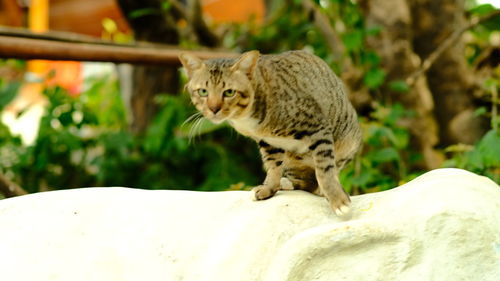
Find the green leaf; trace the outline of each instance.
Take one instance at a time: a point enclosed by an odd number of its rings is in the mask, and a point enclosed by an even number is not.
[[[365,52],[361,53],[361,60],[362,64],[370,66],[375,67],[379,65],[381,60],[380,56],[374,52],[370,51]]]
[[[479,141],[477,148],[478,152],[481,154],[484,164],[490,167],[496,166],[500,165],[500,133],[493,130],[491,130]]]
[[[163,11],[167,11],[171,8],[172,4],[171,5],[170,1],[164,1],[161,3],[161,7]]]
[[[156,9],[152,8],[143,8],[145,9],[140,9],[132,11],[129,15],[130,18],[134,19],[150,15],[159,14],[159,13]]]
[[[0,111],[2,111],[5,106],[6,106],[16,97],[19,90],[21,86],[21,83],[17,82],[10,82],[3,85],[0,89]]]
[[[161,110],[148,127],[146,133],[146,137],[144,140],[144,148],[146,152],[152,155],[156,155],[160,153],[166,142],[170,140],[172,136],[172,127],[170,125],[175,117],[175,112],[170,108],[166,107],[162,110]]]
[[[382,30],[382,26],[372,26],[365,30],[365,34],[368,36],[375,36],[379,34]]]
[[[383,123],[388,125],[392,127],[396,126],[398,121],[402,118],[411,116],[413,115],[413,111],[404,108],[401,104],[397,103],[390,107],[390,111],[389,112],[382,121],[383,121]]]
[[[407,83],[403,80],[394,80],[389,83],[389,88],[394,91],[399,92],[407,92],[409,91],[409,87]]]
[[[483,159],[483,155],[477,150],[472,150],[466,154],[466,165],[464,168],[476,171],[477,169],[482,170],[485,168]]]
[[[366,187],[369,183],[373,181],[374,177],[374,174],[368,172],[369,170],[367,171],[366,171],[357,176],[355,176],[351,179],[352,183],[352,185],[358,185],[356,186]]]
[[[386,148],[374,151],[368,154],[367,157],[371,160],[378,163],[384,163],[392,161],[396,161],[400,158],[399,154],[396,149],[395,149],[391,147]]]
[[[474,116],[477,117],[481,116],[487,113],[487,108],[483,106],[482,106],[478,108],[474,111]]]
[[[483,5],[479,5],[469,10],[470,13],[482,16],[480,15],[485,15],[495,10],[495,7],[491,4],[481,4]]]
[[[375,89],[382,85],[384,81],[386,76],[386,72],[383,69],[379,68],[375,68],[377,69],[372,69],[368,71],[365,75],[363,80],[365,85],[370,89]]]
[[[496,9],[493,5],[489,4],[482,4],[469,10],[470,13],[477,16],[484,16],[496,10]],[[494,30],[500,30],[500,17],[497,16],[481,23],[481,25],[493,31]]]
[[[86,78],[85,83],[90,86],[80,95],[81,107],[80,111],[82,111],[84,116],[83,123],[87,123],[93,124],[97,123],[101,126],[112,128],[124,128],[127,126],[126,119],[125,105],[121,96],[118,82],[110,76],[105,75],[103,76],[99,76]]]
[[[342,38],[346,48],[349,51],[356,51],[360,50],[363,44],[363,35],[361,31],[360,30],[356,30],[356,31],[349,32],[342,35]]]
[[[401,130],[394,130],[394,135],[395,137],[393,141],[394,145],[399,149],[404,149],[408,147],[409,141],[410,136],[407,130],[399,129]]]
[[[494,17],[481,23],[481,25],[492,31],[496,31],[500,30],[500,18],[499,16],[495,16],[497,17]]]

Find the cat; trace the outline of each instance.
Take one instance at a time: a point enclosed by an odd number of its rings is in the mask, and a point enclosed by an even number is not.
[[[264,183],[253,189],[256,200],[271,198],[278,190],[291,188],[303,190],[326,197],[332,209],[340,216],[349,213],[350,197],[343,189],[338,178],[339,172],[354,156],[361,146],[361,132],[356,112],[348,99],[345,86],[322,59],[305,51],[292,51],[271,55],[262,55],[257,51],[249,51],[236,58],[219,58],[204,61],[189,53],[183,53],[178,57],[186,71],[189,80],[186,85],[193,104],[204,117],[215,123],[226,121],[239,133],[254,139],[258,144],[266,173]]]

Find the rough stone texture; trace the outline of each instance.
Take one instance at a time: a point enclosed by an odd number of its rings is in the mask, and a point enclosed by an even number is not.
[[[430,172],[401,187],[385,192],[353,197],[351,218],[340,219],[335,216],[324,199],[301,191],[285,191],[266,201],[252,202],[250,192],[219,192],[209,193],[182,191],[152,191],[118,188],[96,188],[40,193],[0,201],[0,281],[52,280],[119,281],[134,280],[188,281],[195,280],[232,281],[375,280],[467,280],[500,281],[500,187],[488,179],[459,169],[442,169]]]

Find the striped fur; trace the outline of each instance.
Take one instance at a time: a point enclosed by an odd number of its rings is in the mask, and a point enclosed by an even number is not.
[[[304,51],[292,51],[274,55],[261,55],[256,51],[246,52],[237,59],[216,59],[203,61],[189,54],[182,54],[180,58],[190,79],[187,85],[194,105],[205,117],[214,122],[228,121],[237,131],[256,140],[259,145],[267,175],[264,183],[254,189],[256,198],[260,200],[273,196],[280,188],[280,177],[287,177],[295,188],[309,191],[326,197],[337,214],[346,213],[350,201],[349,196],[345,193],[338,179],[338,173],[354,156],[361,144],[361,133],[356,113],[347,97],[346,91],[341,81],[321,59]]]

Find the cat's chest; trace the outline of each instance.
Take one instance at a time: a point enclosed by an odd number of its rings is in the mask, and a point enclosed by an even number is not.
[[[271,145],[278,148],[284,149],[284,150],[301,154],[308,152],[308,144],[301,140],[297,140],[291,137],[277,137],[265,135],[259,130],[259,122],[255,119],[250,118],[246,119],[238,120],[233,120],[229,123],[240,133],[258,140],[262,140]]]
[[[253,118],[244,118],[242,119],[234,120],[230,120],[229,122],[234,129],[235,129],[241,134],[246,136],[255,137],[258,135],[258,131],[259,125],[258,120],[257,120]]]
[[[303,154],[308,152],[308,146],[306,142],[300,140],[292,139],[294,138],[274,137],[265,137],[261,139],[271,145],[275,147],[283,149],[287,151],[293,152],[299,154]]]

